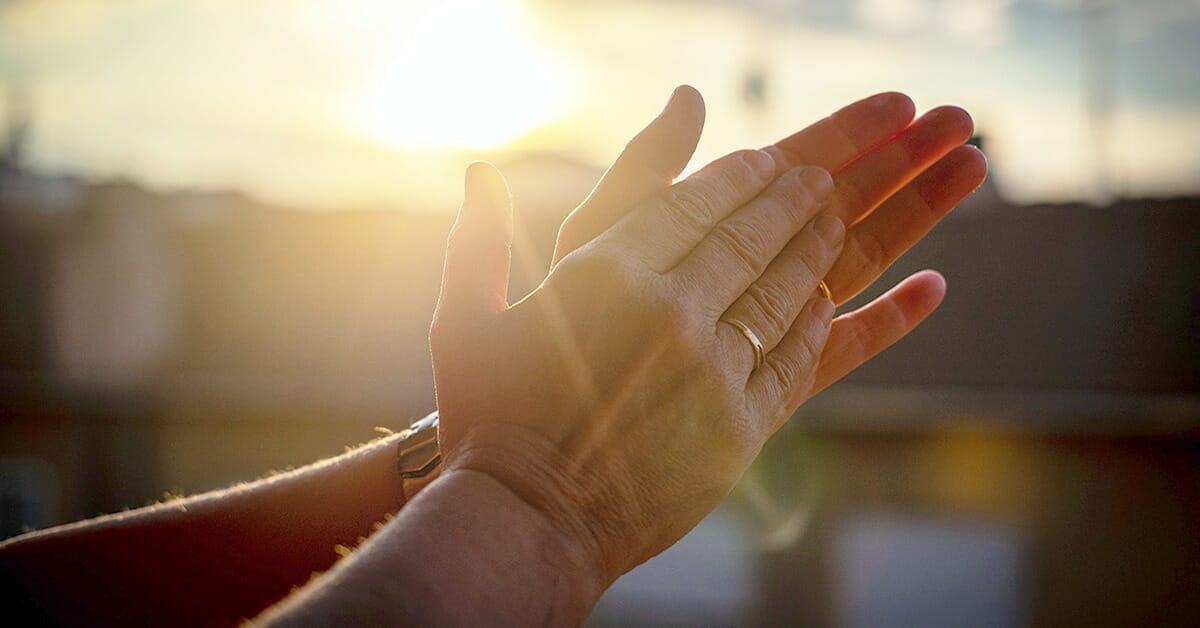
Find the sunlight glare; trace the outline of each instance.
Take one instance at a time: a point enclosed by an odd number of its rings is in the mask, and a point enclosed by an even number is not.
[[[500,147],[553,120],[568,108],[571,91],[567,73],[555,57],[528,40],[527,15],[519,0],[456,0],[441,3],[424,15],[422,27],[411,31],[411,36],[391,47],[371,74],[354,106],[354,117],[366,134],[399,149],[448,147],[479,149]]]

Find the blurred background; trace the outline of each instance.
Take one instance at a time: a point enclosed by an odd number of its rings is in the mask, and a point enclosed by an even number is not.
[[[950,283],[945,305],[912,336],[803,406],[724,505],[680,544],[616,583],[590,620],[593,625],[802,625],[871,626],[1189,625],[1200,615],[1200,354],[1200,2],[1193,0],[585,0],[259,0],[0,0],[0,537],[214,488],[334,454],[374,436],[373,426],[401,427],[434,408],[426,335],[439,281],[442,250],[470,159],[492,160],[509,176],[519,213],[512,294],[523,294],[544,275],[558,223],[680,82],[696,85],[707,98],[709,122],[692,168],[733,149],[768,144],[860,97],[883,90],[904,90],[924,109],[951,102],[971,110],[992,173],[987,183],[847,311],[919,268],[938,268]]]

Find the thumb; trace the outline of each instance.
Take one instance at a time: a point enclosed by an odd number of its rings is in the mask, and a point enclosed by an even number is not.
[[[705,109],[702,96],[692,87],[684,85],[676,88],[661,114],[632,139],[584,202],[568,216],[560,230],[553,260],[554,264],[571,252],[605,231],[642,200],[670,186],[673,181],[686,167],[696,149],[704,123]]]
[[[490,163],[478,161],[471,163],[466,172],[464,200],[448,239],[441,289],[436,316],[440,320],[474,320],[507,308],[507,287],[510,267],[513,224],[511,200],[504,178]]]

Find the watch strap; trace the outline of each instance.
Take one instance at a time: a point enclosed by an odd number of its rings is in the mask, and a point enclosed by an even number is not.
[[[438,415],[436,411],[415,422],[403,432],[397,446],[397,466],[405,502],[409,501],[423,488],[434,480],[440,472],[441,462],[440,450],[438,444]]]

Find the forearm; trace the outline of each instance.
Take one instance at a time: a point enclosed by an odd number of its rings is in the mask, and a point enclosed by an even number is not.
[[[284,626],[357,624],[370,625],[574,625],[583,621],[607,584],[593,558],[545,517],[491,477],[474,471],[454,471],[436,482],[345,561],[260,619],[266,624]]]
[[[256,614],[336,561],[338,545],[352,546],[403,504],[402,489],[396,470],[397,435],[307,467],[248,484],[128,512],[28,534],[0,544],[0,582],[26,612],[59,622],[79,619],[116,623],[170,621],[206,624],[230,622]]]

